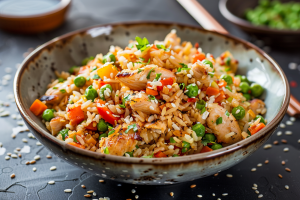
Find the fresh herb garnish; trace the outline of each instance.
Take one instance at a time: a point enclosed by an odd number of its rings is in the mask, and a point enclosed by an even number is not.
[[[227,72],[231,70],[232,69],[228,67],[224,69],[226,70],[225,71]]]
[[[207,146],[208,143],[210,143],[210,141],[206,139],[202,140],[201,143],[205,146]]]
[[[159,49],[162,49],[167,52],[171,51],[170,50],[170,48],[166,48],[163,44],[158,44],[155,46]]]
[[[59,134],[61,134],[63,140],[65,141],[65,137],[69,135],[68,134],[69,129],[64,129],[60,131]]]
[[[215,73],[213,72],[208,72],[208,73],[211,77],[212,78],[213,77]]]
[[[229,86],[225,86],[225,88],[229,90],[231,92],[232,92],[231,88]]]
[[[126,108],[125,103],[126,101],[130,101],[131,99],[131,95],[130,94],[128,95],[122,99],[122,104],[120,104],[118,105],[122,108]]]
[[[83,61],[82,59],[82,66],[88,65],[87,64],[88,62],[94,59],[94,57],[92,56],[87,58],[86,57]]]
[[[144,156],[141,158],[153,158],[154,154],[152,152],[152,154],[148,156]]]
[[[53,87],[53,89],[58,89],[58,87]]]
[[[181,83],[179,86],[181,90],[184,90],[185,86],[185,83]]]
[[[78,142],[76,138],[76,133],[73,137],[74,142],[78,143],[76,142]]]
[[[114,133],[115,131],[116,130],[111,130],[108,134],[108,136]]]
[[[199,100],[196,104],[196,108],[199,110],[203,110],[201,109],[205,108],[206,102],[204,100]]]
[[[170,137],[170,143],[176,143],[176,142],[173,137]]]
[[[109,154],[109,150],[107,146],[104,150],[105,155],[106,154]]]
[[[138,128],[136,124],[133,124],[128,126],[126,131],[124,132],[126,133],[130,132],[128,131],[132,129],[135,133],[138,129]]]
[[[87,77],[86,80],[89,81],[90,79],[90,77]]]
[[[135,45],[131,43],[129,44],[128,45],[129,48],[133,48],[134,46]]]
[[[148,41],[147,38],[144,37],[142,40],[140,37],[136,36],[136,38],[135,38],[138,43],[136,46],[138,50],[140,50],[142,52],[144,51],[151,46]]]
[[[206,110],[204,106],[202,110],[201,109],[201,114],[203,114]]]
[[[134,146],[137,148],[135,149],[139,149],[139,146],[138,145]]]
[[[98,70],[97,69],[97,67],[95,65],[92,69],[92,71]]]
[[[97,74],[96,73],[93,77],[93,79],[100,79],[100,76]]]
[[[149,59],[146,65],[148,65],[150,62],[150,57]]]
[[[183,70],[189,70],[190,68],[189,69],[187,65],[183,63],[178,63],[183,67],[179,67],[177,70],[177,72],[181,72]]]
[[[222,124],[222,117],[219,117],[216,121],[216,123],[217,125]]]
[[[131,157],[133,157],[133,152],[125,152]]]
[[[230,114],[226,109],[225,115],[229,117],[230,115]]]
[[[60,91],[61,93],[65,93],[67,91],[65,89],[61,89]]]
[[[163,73],[158,73],[157,75],[156,73],[156,78],[154,80],[158,81],[162,74]]]
[[[145,60],[145,59],[141,57],[138,58],[143,61]]]
[[[144,71],[144,69],[138,68],[138,74],[143,71]]]
[[[58,78],[59,83],[61,83],[65,81],[66,80],[62,78]]]
[[[155,96],[151,95],[148,95],[149,101],[151,100],[155,100],[156,99]]]
[[[151,71],[152,73],[155,68],[152,68],[147,75],[147,77],[145,78],[150,79],[150,77]]]

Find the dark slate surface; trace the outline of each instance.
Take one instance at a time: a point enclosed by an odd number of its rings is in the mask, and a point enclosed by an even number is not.
[[[258,184],[259,193],[263,195],[263,199],[286,199],[290,200],[300,199],[299,183],[300,175],[297,171],[300,167],[299,156],[300,143],[298,144],[300,123],[298,119],[294,124],[283,129],[278,127],[277,131],[283,131],[282,136],[273,135],[267,143],[271,143],[278,139],[279,144],[267,150],[261,148],[250,157],[241,163],[223,172],[218,175],[180,184],[165,186],[140,186],[125,184],[107,180],[103,183],[99,183],[99,178],[67,164],[53,155],[45,147],[36,145],[37,140],[28,138],[27,133],[19,133],[15,139],[11,138],[12,128],[16,127],[19,120],[11,119],[13,114],[19,115],[13,102],[7,98],[12,94],[13,78],[8,81],[8,85],[2,85],[2,78],[0,84],[0,101],[10,103],[9,107],[3,107],[5,111],[10,111],[10,116],[0,118],[0,141],[3,145],[1,152],[6,148],[5,154],[0,156],[0,200],[23,199],[33,200],[40,199],[47,200],[53,199],[57,200],[64,199],[85,199],[86,190],[94,190],[97,195],[94,199],[101,197],[109,197],[113,200],[126,199],[135,199],[135,195],[144,200],[171,199],[200,199],[196,196],[201,193],[202,199],[243,200],[250,200],[257,199],[258,195],[251,188],[254,183]],[[121,1],[115,0],[106,1],[102,0],[74,0],[73,5],[66,21],[61,27],[54,31],[32,36],[17,35],[0,31],[0,78],[6,75],[5,68],[10,67],[12,78],[16,69],[16,64],[22,62],[24,52],[64,33],[96,24],[125,21],[154,20],[163,20],[198,25],[175,0],[125,0]],[[290,70],[287,65],[291,62],[300,63],[299,50],[281,49],[271,49],[270,54],[282,67],[290,81],[296,81],[300,84],[298,69]],[[200,0],[205,8],[233,35],[244,38],[257,44],[261,43],[242,32],[225,20],[219,12],[216,0]],[[6,160],[4,158],[7,152],[13,152],[16,147],[22,147],[28,144],[31,148],[30,153],[22,153],[22,158]],[[41,159],[33,165],[25,165],[26,160],[32,160],[35,155],[40,155]],[[299,87],[295,87],[290,90],[300,100]],[[72,189],[73,193],[64,193],[64,189]],[[292,131],[293,135],[284,135],[287,130]],[[56,166],[58,170],[50,171],[50,166]],[[47,154],[52,155],[52,160],[45,158]],[[51,180],[55,180],[54,186],[47,183]],[[17,174],[14,179],[9,178],[12,173]],[[287,139],[287,144],[281,143],[281,139]],[[289,153],[282,150],[286,147],[290,148]],[[286,116],[283,121],[284,124],[290,118]],[[280,162],[284,160],[287,163],[284,167]],[[291,168],[291,172],[286,172],[285,167]],[[191,184],[196,184],[196,188],[190,189]],[[228,178],[225,174],[232,174],[233,178]],[[27,139],[28,143],[22,142],[23,137]],[[269,164],[264,164],[265,159],[269,159]],[[169,196],[169,192],[174,192],[174,197]],[[258,171],[250,172],[255,166]],[[284,185],[289,185],[290,189],[286,190]],[[257,167],[257,163],[262,163],[262,167]],[[36,172],[32,171],[33,166],[37,168]],[[131,193],[132,188],[136,190],[135,194]],[[80,188],[83,183],[87,189]],[[283,178],[279,179],[278,174],[282,174]],[[221,195],[228,192],[228,196]]]

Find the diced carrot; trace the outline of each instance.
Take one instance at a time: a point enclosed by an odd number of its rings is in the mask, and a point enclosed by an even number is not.
[[[204,53],[198,53],[194,55],[193,54],[192,60],[193,58],[192,62],[193,64],[199,60],[201,61],[205,59],[206,57]]]
[[[106,102],[100,99],[99,99],[94,102],[101,104],[102,105],[106,103]]]
[[[85,139],[85,141],[87,144],[91,144],[95,145],[97,142],[91,135],[87,135]]]
[[[69,110],[68,112],[68,116],[71,122],[71,124],[77,124],[81,123],[84,119],[84,111],[82,111],[81,106],[78,106],[74,108]]]
[[[249,127],[248,130],[250,131],[251,135],[253,135],[259,131],[260,130],[264,128],[265,126],[265,124],[261,123],[257,123],[259,124]]]
[[[80,68],[80,69],[78,73],[79,74],[83,74],[88,71],[86,70],[89,70],[89,66],[83,66],[81,67]]]
[[[78,144],[74,142],[70,142],[67,144],[69,144],[76,147],[83,149],[85,149],[85,146]]]
[[[167,157],[167,155],[160,151],[158,152],[155,154],[154,153],[154,157],[159,158],[163,157]]]
[[[41,115],[44,111],[45,110],[47,109],[47,106],[38,99],[36,99],[33,103],[30,108],[31,112],[37,116]]]
[[[221,101],[226,98],[226,96],[223,90],[222,91],[221,89],[220,94],[215,100],[215,103],[217,103]]]
[[[200,152],[201,153],[203,153],[212,151],[214,150],[208,147],[209,146],[204,146]]]
[[[97,130],[97,123],[96,122],[93,122],[88,125],[87,127],[85,127],[87,129],[92,131],[96,131]],[[95,123],[95,124],[94,123]],[[95,126],[94,125],[95,125]]]
[[[97,106],[98,113],[101,115],[104,120],[113,125],[115,125],[115,122],[119,119],[118,117],[114,117],[112,111],[107,108],[108,107],[102,106],[104,107],[99,107]]]
[[[241,82],[240,78],[236,77],[234,77],[233,80],[233,82],[235,86],[239,86]]]
[[[153,95],[154,96],[158,95],[158,92],[157,91],[152,89],[146,88],[146,94]]]
[[[196,102],[198,100],[195,98],[188,98],[188,101],[186,102]]]
[[[210,96],[215,95],[217,95],[219,93],[219,89],[212,87],[208,87],[206,91],[206,94]]]
[[[175,130],[174,132],[173,130],[173,134],[178,137],[181,137],[182,135],[180,131],[179,130]]]
[[[173,85],[174,81],[174,79],[172,78],[168,78],[160,81],[162,84],[162,86],[157,86],[157,90],[160,91],[162,91],[164,86],[171,85]]]
[[[218,84],[218,85],[220,88],[225,87],[226,87],[227,83],[225,80],[221,79]]]

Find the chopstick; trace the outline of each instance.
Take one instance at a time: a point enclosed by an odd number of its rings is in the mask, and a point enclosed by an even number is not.
[[[218,32],[221,33],[228,34],[228,31],[213,18],[200,3],[195,0],[177,0],[190,15],[205,29]],[[290,97],[290,101],[289,106],[287,112],[290,116],[300,116],[300,103],[292,94]]]

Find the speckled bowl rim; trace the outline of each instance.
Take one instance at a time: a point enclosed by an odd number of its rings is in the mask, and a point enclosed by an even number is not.
[[[132,22],[114,23],[98,25],[71,32],[59,37],[57,37],[42,45],[33,51],[23,62],[17,71],[14,80],[14,93],[17,106],[21,114],[28,124],[40,134],[58,145],[64,150],[70,150],[76,153],[98,159],[121,163],[140,164],[151,164],[160,165],[185,163],[195,161],[202,161],[225,155],[230,154],[239,149],[249,146],[254,142],[260,140],[267,135],[267,132],[275,130],[285,114],[289,104],[290,90],[289,85],[286,77],[283,71],[277,63],[266,53],[254,45],[248,42],[229,35],[219,33],[211,31],[205,30],[197,26],[168,22],[144,21],[140,22]],[[30,116],[26,111],[30,112],[28,108],[26,109],[22,103],[20,95],[20,81],[24,71],[29,63],[43,51],[52,44],[60,40],[69,39],[78,34],[84,34],[89,30],[93,28],[108,26],[116,27],[121,26],[141,26],[139,25],[158,26],[165,26],[170,27],[174,25],[182,29],[187,28],[213,34],[218,37],[222,37],[244,45],[245,48],[252,49],[265,58],[280,75],[283,81],[286,91],[282,105],[278,113],[273,120],[268,123],[265,128],[254,135],[244,140],[221,149],[210,152],[185,156],[180,157],[160,158],[154,158],[150,159],[144,158],[131,158],[97,153],[83,149],[77,148],[64,142],[59,140],[48,132],[42,129]]]
[[[273,29],[269,28],[266,26],[256,26],[252,24],[246,20],[237,16],[231,12],[227,9],[227,2],[230,0],[220,0],[219,3],[219,9],[222,15],[228,20],[233,23],[237,25],[245,28],[254,30],[257,32],[262,32],[270,34],[285,35],[300,35],[300,30],[290,30],[282,29],[284,30],[277,29]]]
[[[71,2],[71,0],[59,0],[59,7],[56,8],[56,9],[46,12],[38,14],[30,15],[23,15],[25,16],[19,15],[21,16],[17,15],[3,14],[0,13],[0,17],[2,18],[19,19],[25,19],[36,18],[45,17],[54,13],[56,13],[64,9],[69,6],[70,6]]]

